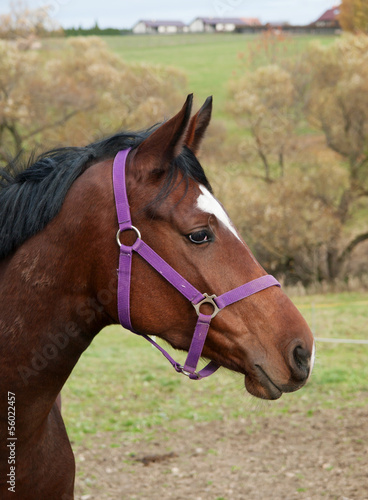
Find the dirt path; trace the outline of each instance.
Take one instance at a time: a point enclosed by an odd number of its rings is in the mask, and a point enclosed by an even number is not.
[[[122,500],[279,500],[333,499],[346,500],[351,499],[368,500],[368,409],[354,408],[342,410],[317,410],[310,418],[298,413],[270,418],[244,419],[223,422],[197,423],[179,422],[175,432],[166,433],[162,428],[157,429],[154,440],[124,442],[124,435],[117,439],[107,434],[97,436],[92,448],[79,447],[75,449],[77,469],[76,500],[91,500],[117,499]]]

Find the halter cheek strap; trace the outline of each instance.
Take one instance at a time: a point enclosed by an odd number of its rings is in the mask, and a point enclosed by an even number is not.
[[[116,236],[120,250],[118,276],[118,312],[120,324],[127,329],[143,337],[158,349],[169,361],[177,372],[182,373],[192,379],[200,379],[208,376],[215,372],[219,367],[213,360],[201,371],[197,372],[197,365],[202,352],[211,321],[223,308],[253,294],[272,286],[280,286],[279,282],[271,275],[265,275],[219,296],[204,294],[200,292],[166,262],[149,246],[142,239],[139,230],[132,225],[129,205],[126,188],[125,169],[126,161],[130,148],[119,152],[114,159],[113,170],[113,182],[119,229]],[[160,274],[188,300],[192,303],[198,316],[196,326],[186,360],[183,366],[178,363],[158,344],[149,336],[135,331],[131,324],[130,311],[130,297],[131,267],[133,252],[138,254]],[[127,230],[133,230],[138,238],[132,246],[123,245],[120,240],[121,233]],[[213,306],[213,314],[207,315],[200,312],[200,306],[206,302]]]

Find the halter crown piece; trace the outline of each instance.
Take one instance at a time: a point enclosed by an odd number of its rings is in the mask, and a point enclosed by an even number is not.
[[[223,308],[269,287],[274,286],[280,286],[279,282],[271,275],[265,275],[229,291],[219,296],[201,293],[176,271],[142,240],[139,230],[132,225],[130,212],[126,189],[125,170],[126,161],[130,148],[119,152],[114,159],[113,170],[113,181],[115,198],[119,227],[116,237],[120,250],[118,276],[118,312],[120,324],[125,328],[143,337],[158,349],[169,361],[177,372],[182,373],[191,379],[196,380],[209,376],[218,369],[219,365],[212,361],[204,368],[197,373],[197,365],[202,352],[211,321]],[[183,366],[178,363],[159,345],[149,336],[135,331],[132,326],[130,316],[130,297],[131,265],[133,252],[137,253],[186,298],[191,302],[198,316],[197,322],[186,360]],[[123,245],[120,240],[120,234],[127,230],[133,230],[136,234],[137,238],[132,246]],[[210,316],[200,312],[200,307],[204,302],[212,305],[214,310]]]

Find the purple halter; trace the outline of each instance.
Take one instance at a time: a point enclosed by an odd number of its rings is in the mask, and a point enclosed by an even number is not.
[[[141,235],[138,229],[132,225],[130,212],[126,189],[125,172],[126,161],[130,148],[119,152],[114,159],[113,170],[113,183],[119,227],[116,237],[120,250],[118,277],[118,312],[120,324],[127,329],[142,336],[157,348],[169,361],[178,373],[182,373],[192,379],[196,380],[210,375],[218,369],[219,365],[212,361],[200,371],[196,372],[198,361],[201,356],[211,320],[225,307],[271,286],[280,286],[279,282],[271,275],[265,275],[219,296],[202,294],[184,278],[178,273],[141,239]],[[155,269],[187,299],[192,303],[198,316],[197,322],[186,360],[183,366],[178,363],[159,345],[149,336],[135,331],[132,326],[130,316],[130,297],[131,265],[133,252],[137,253]],[[136,234],[137,238],[132,246],[123,245],[120,241],[120,234],[127,230],[133,230]],[[212,304],[213,312],[210,316],[200,312],[200,306],[205,303]]]

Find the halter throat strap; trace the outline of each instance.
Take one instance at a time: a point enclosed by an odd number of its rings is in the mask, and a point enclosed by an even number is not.
[[[132,225],[130,210],[126,188],[126,159],[131,149],[125,149],[116,155],[113,165],[113,184],[119,229],[116,236],[117,242],[120,248],[119,261],[117,298],[119,322],[125,328],[143,337],[158,349],[169,361],[177,372],[182,373],[192,379],[197,380],[208,376],[215,372],[220,366],[212,361],[204,368],[197,373],[197,365],[202,353],[203,348],[210,325],[211,320],[225,307],[251,295],[272,286],[280,286],[279,282],[271,275],[265,275],[219,296],[201,293],[164,260],[149,246],[142,239],[139,230]],[[138,254],[160,274],[188,300],[193,304],[198,316],[195,330],[184,366],[178,363],[158,344],[149,336],[135,331],[131,323],[130,310],[130,291],[132,258],[134,251]],[[127,246],[121,243],[120,234],[127,230],[133,230],[136,234],[137,238],[132,246]],[[213,308],[212,314],[202,314],[200,308],[203,303],[210,303]]]

